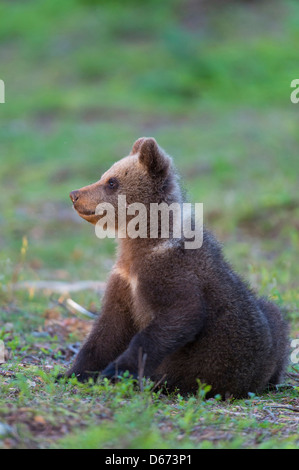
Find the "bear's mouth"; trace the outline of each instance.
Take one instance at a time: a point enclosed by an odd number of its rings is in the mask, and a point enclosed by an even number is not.
[[[94,225],[98,222],[99,218],[100,217],[96,215],[94,211],[88,210],[88,211],[86,210],[84,211],[76,209],[77,212],[80,217],[88,222],[89,222]]]
[[[87,210],[83,208],[79,207],[76,207],[76,204],[73,204],[73,207],[77,212],[80,216],[91,216],[95,215],[95,211],[93,210]]]
[[[90,216],[96,215],[95,214],[95,212],[93,211],[84,211],[77,209],[76,209],[79,215]]]

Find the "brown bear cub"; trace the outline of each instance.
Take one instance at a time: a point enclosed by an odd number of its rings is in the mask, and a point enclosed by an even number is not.
[[[185,249],[184,236],[180,238],[169,237],[143,238],[118,237],[118,257],[107,284],[101,312],[67,375],[75,374],[80,381],[99,376],[112,379],[127,371],[134,377],[138,377],[141,354],[144,360],[143,375],[151,378],[155,382],[165,382],[168,390],[178,390],[182,393],[197,393],[198,380],[211,386],[210,397],[219,394],[224,398],[228,396],[247,397],[249,392],[258,393],[281,382],[287,362],[288,350],[288,329],[279,309],[272,303],[255,295],[232,269],[224,259],[219,245],[211,233],[203,228],[203,243],[199,249]],[[151,203],[182,204],[183,199],[177,176],[170,157],[166,155],[153,138],[141,138],[136,141],[130,154],[116,163],[95,183],[72,192],[70,196],[79,215],[92,224],[97,224],[101,216],[96,213],[97,204],[109,203],[117,209],[118,195],[125,195],[127,204],[143,203],[148,211]],[[115,226],[118,234],[124,231],[116,212]],[[123,223],[128,224],[129,215]]]

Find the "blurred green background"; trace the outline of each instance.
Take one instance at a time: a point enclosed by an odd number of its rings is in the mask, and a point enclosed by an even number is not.
[[[299,256],[299,194],[298,121],[299,105],[291,102],[291,81],[299,77],[298,47],[299,39],[299,0],[172,0],[139,2],[135,0],[3,0],[0,4],[0,77],[5,83],[5,104],[0,104],[0,337],[8,351],[8,361],[0,366],[0,447],[35,448],[55,447],[92,448],[249,448],[298,447],[298,425],[294,411],[298,410],[298,374],[293,376],[295,387],[237,402],[201,401],[203,388],[196,397],[155,396],[149,385],[148,392],[137,393],[129,379],[114,385],[77,385],[75,379],[69,383],[55,383],[57,372],[66,369],[92,322],[64,310],[60,293],[27,288],[19,291],[12,288],[20,281],[55,281],[106,280],[115,258],[115,241],[97,239],[93,226],[82,220],[72,208],[68,192],[96,181],[113,162],[128,154],[134,141],[141,136],[153,136],[174,159],[191,202],[203,202],[205,223],[223,243],[225,256],[259,294],[267,295],[282,307],[291,325],[291,338],[299,338]],[[70,293],[71,298],[92,311],[100,310],[100,295],[91,289]],[[294,372],[294,365],[290,363],[289,371]]]
[[[290,102],[290,82],[298,76],[299,2],[295,0],[227,2],[183,0],[152,0],[142,3],[136,1],[52,0],[18,1],[1,1],[0,10],[0,77],[6,84],[6,103],[0,105],[0,182],[1,188],[0,213],[1,284],[5,303],[8,284],[22,279],[105,280],[114,258],[115,245],[113,241],[101,241],[96,238],[93,227],[79,218],[72,209],[68,195],[70,191],[93,182],[116,160],[128,154],[133,143],[139,136],[153,136],[174,159],[192,201],[203,202],[205,222],[224,244],[225,253],[240,273],[245,276],[259,293],[269,295],[282,304],[294,322],[298,322],[299,229],[298,194],[298,118],[299,106]]]

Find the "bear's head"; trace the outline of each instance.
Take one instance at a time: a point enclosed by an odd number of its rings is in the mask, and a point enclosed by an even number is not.
[[[158,203],[165,202],[169,204],[180,201],[180,191],[177,182],[176,174],[173,168],[171,159],[158,145],[155,139],[142,137],[136,141],[129,156],[125,157],[118,161],[107,171],[102,176],[100,180],[93,184],[71,192],[70,197],[76,210],[81,217],[91,223],[95,225],[101,216],[96,213],[96,209],[99,204],[107,203],[111,204],[117,211],[118,205],[118,196],[126,196],[126,204],[141,203],[149,208],[150,203]],[[120,228],[118,225],[117,212],[116,215],[116,228]]]

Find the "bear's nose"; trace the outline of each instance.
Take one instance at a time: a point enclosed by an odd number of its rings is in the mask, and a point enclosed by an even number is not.
[[[79,196],[79,191],[77,190],[75,190],[70,193],[70,197],[73,203],[74,203],[78,200]]]

